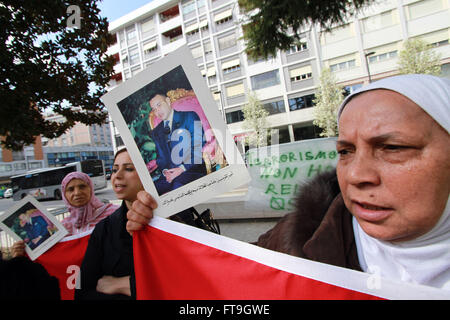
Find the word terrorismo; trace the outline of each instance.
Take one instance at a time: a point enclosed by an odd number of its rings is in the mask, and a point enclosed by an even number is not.
[[[331,151],[320,151],[312,152],[314,151],[298,152],[293,152],[293,151],[281,154],[282,155],[274,155],[270,157],[265,157],[264,159],[260,159],[255,153],[248,153],[248,160],[249,166],[259,166],[268,167],[275,166],[281,163],[287,163],[308,161],[315,160],[332,160],[336,159],[337,155],[336,149]]]

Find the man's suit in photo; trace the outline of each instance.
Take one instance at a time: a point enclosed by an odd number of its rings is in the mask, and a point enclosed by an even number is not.
[[[183,166],[185,171],[170,183],[166,179],[163,175],[154,182],[159,195],[169,192],[206,175],[206,169],[202,154],[202,148],[204,144],[204,134],[202,125],[200,119],[196,113],[191,111],[179,111],[173,110],[172,125],[170,129],[163,120],[152,130],[152,137],[156,146],[157,156],[156,160],[158,167],[161,171],[178,167]]]

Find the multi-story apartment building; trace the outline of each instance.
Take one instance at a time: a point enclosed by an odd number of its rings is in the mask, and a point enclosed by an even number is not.
[[[69,163],[89,159],[100,159],[104,160],[107,167],[112,166],[113,155],[113,151],[111,135],[111,131],[109,123],[102,125],[94,125],[88,126],[81,123],[77,123],[60,137],[53,139],[49,139],[43,138],[43,152],[45,161],[45,165],[50,167],[63,165]],[[53,113],[47,113],[45,119],[53,121],[64,121],[64,117]]]
[[[112,144],[110,128],[109,123],[101,125],[91,125],[89,126],[81,123],[77,123],[60,137],[53,139],[43,139],[43,145],[51,147],[57,147],[81,145],[90,146],[111,146]],[[65,121],[64,117],[60,115],[51,113],[46,113],[45,119],[50,121],[59,122]]]
[[[115,74],[110,83],[110,88],[130,78],[168,53],[183,45],[187,44],[223,116],[236,140],[246,132],[242,127],[243,114],[241,110],[247,99],[247,92],[254,91],[269,113],[268,120],[271,127],[279,130],[281,143],[317,137],[319,132],[313,125],[313,101],[322,68],[329,67],[335,74],[340,83],[350,92],[370,81],[396,74],[398,54],[405,39],[418,37],[435,46],[433,50],[441,54],[442,71],[444,76],[450,77],[450,9],[449,0],[381,0],[349,19],[347,23],[328,32],[324,32],[316,25],[305,26],[302,30],[303,40],[286,51],[279,51],[276,56],[266,60],[251,61],[245,53],[245,44],[242,38],[242,15],[236,0],[156,0],[110,23],[110,32],[116,36],[117,41],[108,51],[116,58]],[[116,139],[113,144],[121,144],[120,136],[115,132]]]

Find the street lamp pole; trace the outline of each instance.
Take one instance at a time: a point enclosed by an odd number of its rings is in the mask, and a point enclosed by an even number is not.
[[[369,65],[368,57],[376,53],[374,51],[370,51],[372,52],[365,53],[366,67],[367,65],[368,78],[370,84],[371,82],[371,77]]]

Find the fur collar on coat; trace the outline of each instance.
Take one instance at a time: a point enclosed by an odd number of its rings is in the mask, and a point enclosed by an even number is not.
[[[335,171],[329,171],[318,175],[309,182],[302,186],[296,200],[296,210],[284,216],[271,230],[260,236],[256,244],[265,248],[312,260],[357,270],[361,270],[358,260],[352,225],[352,216],[346,208],[342,199]]]

